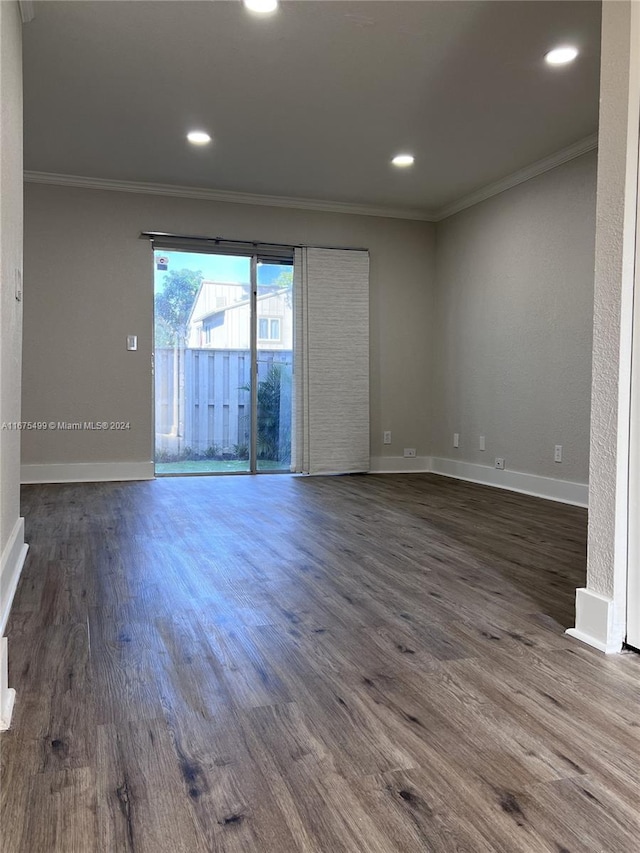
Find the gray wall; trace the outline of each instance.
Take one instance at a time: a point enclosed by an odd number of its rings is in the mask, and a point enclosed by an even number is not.
[[[29,184],[26,188],[25,255],[25,325],[23,419],[47,421],[130,420],[130,432],[34,432],[23,435],[23,464],[148,461],[152,454],[152,388],[149,370],[152,340],[152,258],[148,243],[137,238],[141,230],[223,235],[231,238],[341,246],[362,246],[371,249],[371,456],[401,456],[403,447],[417,447],[417,454],[491,465],[496,455],[506,457],[508,469],[583,483],[588,480],[596,158],[592,152],[432,226],[426,223]],[[126,334],[139,335],[138,353],[125,351]],[[554,445],[563,444],[564,462],[553,463]],[[383,448],[381,432],[392,429],[394,444]],[[453,450],[452,433],[460,432],[461,448]],[[486,435],[486,452],[477,449],[480,434]]]
[[[595,218],[596,155],[594,151],[438,223],[436,234],[435,375],[434,404],[437,415],[433,438],[433,456],[492,466],[496,456],[506,457],[508,469],[583,483],[588,481]],[[560,465],[553,462],[554,445],[564,445],[564,460]],[[460,448],[453,449],[453,432],[460,433]],[[486,452],[479,451],[479,435],[486,436]]]
[[[28,184],[25,188],[25,334],[23,388],[23,419],[42,421],[131,421],[132,429],[126,432],[30,432],[23,437],[23,464],[140,461],[151,460],[153,427],[151,371],[153,287],[152,254],[148,243],[137,238],[141,230],[224,236],[230,238],[330,246],[362,247],[370,249],[371,367],[371,455],[382,456],[382,430],[392,429],[395,445],[384,450],[390,455],[402,455],[402,447],[416,447],[419,455],[427,455],[430,447],[434,246],[434,226],[429,223],[80,189]],[[126,334],[139,335],[139,350],[134,353],[125,351]]]

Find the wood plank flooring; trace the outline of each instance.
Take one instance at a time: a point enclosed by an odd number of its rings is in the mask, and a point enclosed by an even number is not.
[[[2,853],[451,853],[638,853],[640,843],[640,655],[606,657],[563,635],[572,622],[575,588],[584,584],[586,511],[431,475],[368,476],[330,478],[260,477],[173,478],[140,483],[31,486],[23,489],[29,551],[9,625],[10,683],[19,691],[12,728],[2,736]]]

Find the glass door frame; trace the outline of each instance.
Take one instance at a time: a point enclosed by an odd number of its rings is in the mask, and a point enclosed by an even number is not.
[[[258,465],[258,392],[259,380],[258,325],[258,265],[262,257],[272,263],[278,263],[276,259],[260,251],[260,243],[251,243],[243,252],[241,243],[235,244],[232,250],[220,246],[217,241],[210,241],[205,238],[185,238],[185,243],[182,247],[171,240],[166,243],[151,239],[152,257],[155,263],[155,251],[179,251],[187,254],[228,255],[245,258],[250,261],[250,392],[249,465],[248,470],[232,471],[196,471],[157,473],[155,469],[156,445],[155,429],[156,419],[156,390],[155,375],[157,362],[155,337],[156,325],[155,298],[155,277],[153,291],[153,336],[151,382],[152,380],[152,424],[153,434],[152,441],[154,465],[154,477],[191,476],[212,476],[244,474],[274,474],[291,473],[291,469],[261,469]],[[294,261],[293,248],[282,244],[279,248],[287,250],[286,255],[277,258],[283,266],[290,264],[293,271]],[[295,311],[292,303],[291,310],[291,322],[295,324]],[[203,240],[203,246],[194,245],[193,239]],[[215,242],[215,246],[205,244]],[[293,351],[291,356],[293,364]]]
[[[251,256],[250,275],[251,301],[250,356],[250,373],[251,377],[250,392],[250,456],[249,473],[258,473],[257,458],[258,414],[258,333],[257,298],[257,275],[258,253],[254,252]]]

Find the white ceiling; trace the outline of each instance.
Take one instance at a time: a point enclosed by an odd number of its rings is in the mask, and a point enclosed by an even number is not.
[[[24,27],[25,109],[25,166],[27,170],[434,211],[597,131],[600,19],[599,2],[477,2],[285,0],[276,14],[266,19],[249,14],[238,0],[139,2],[48,2],[36,3],[36,18]],[[542,61],[546,50],[563,41],[578,45],[581,56],[570,66],[552,69]],[[185,132],[200,127],[214,134],[214,144],[198,150],[185,141]],[[406,171],[390,167],[390,156],[401,150],[414,152],[417,164]]]

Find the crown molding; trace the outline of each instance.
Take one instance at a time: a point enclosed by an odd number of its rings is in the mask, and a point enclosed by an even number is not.
[[[435,211],[432,220],[438,222],[531,179],[555,168],[592,150],[596,149],[598,145],[598,134],[595,133],[553,154],[503,178],[498,181],[483,187]]]
[[[305,210],[421,221],[434,221],[430,212],[409,208],[393,208],[281,196],[275,196],[183,186],[105,179],[32,171],[24,171],[24,182],[71,187],[185,198],[201,200]]]
[[[35,17],[35,9],[33,0],[18,0],[18,5],[23,25],[31,22]]]
[[[292,197],[266,195],[174,185],[106,179],[33,171],[24,171],[24,181],[30,183],[173,197],[238,204],[265,206],[324,212],[431,222],[438,222],[557,167],[598,147],[598,137],[597,132],[553,154],[453,202],[435,211],[420,210],[412,208],[397,208]]]

